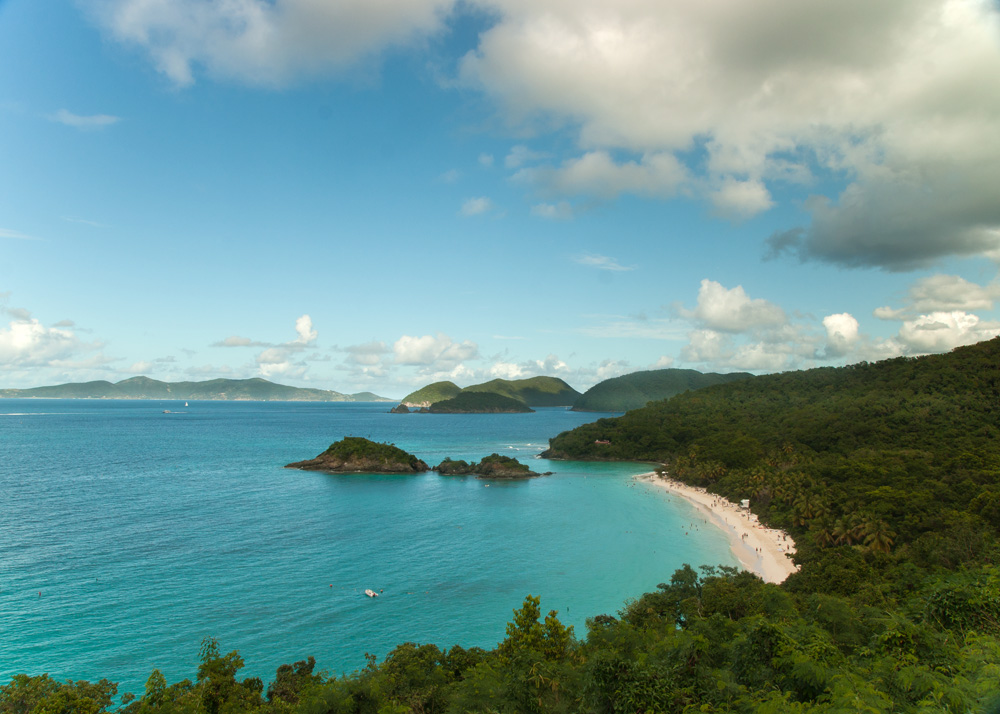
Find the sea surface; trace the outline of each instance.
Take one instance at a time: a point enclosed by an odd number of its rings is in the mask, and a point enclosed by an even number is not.
[[[109,678],[139,695],[152,668],[159,668],[170,682],[195,677],[201,639],[215,636],[223,652],[238,650],[248,665],[240,674],[272,681],[276,666],[314,656],[320,668],[333,675],[364,667],[366,651],[381,658],[405,641],[490,648],[503,639],[507,621],[529,593],[540,597],[543,613],[553,609],[582,636],[588,616],[617,613],[628,600],[654,588],[683,564],[736,564],[724,533],[704,525],[691,506],[632,478],[650,466],[548,461],[535,459],[557,433],[607,415],[552,409],[512,415],[392,415],[387,404],[133,401],[0,399],[0,684],[16,673],[48,674],[60,680]],[[333,442],[351,434],[394,444],[434,465],[447,456],[472,461],[494,452],[516,457],[549,477],[515,482],[482,481],[471,477],[338,475],[284,469],[286,463],[315,456]],[[377,600],[363,596],[365,587],[383,592]]]

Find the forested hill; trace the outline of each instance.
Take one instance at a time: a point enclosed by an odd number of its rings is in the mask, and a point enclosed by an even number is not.
[[[463,389],[448,381],[430,384],[404,397],[401,403],[409,407],[427,407],[444,400],[455,399],[459,394],[478,393],[487,393],[501,396],[518,402],[527,407],[572,406],[580,394],[563,380],[556,377],[538,376],[517,380],[495,379],[487,382],[467,387]]]
[[[260,378],[242,379],[219,379],[191,382],[165,382],[145,377],[134,377],[114,383],[103,380],[81,383],[73,383],[25,389],[0,389],[0,398],[64,398],[119,399],[285,401],[392,401],[369,392],[355,394],[345,394],[334,391],[310,388],[301,388],[278,384]]]
[[[763,377],[697,391],[560,435],[551,444],[562,456],[665,460],[672,476],[735,499],[747,498],[764,521],[793,531],[801,570],[778,587],[731,568],[681,568],[652,591],[630,601],[615,615],[593,613],[583,633],[563,626],[554,610],[544,617],[538,597],[528,596],[509,622],[504,639],[490,650],[405,642],[360,671],[335,677],[319,672],[312,657],[279,667],[271,684],[238,675],[244,661],[235,650],[225,655],[214,640],[203,641],[196,680],[172,683],[154,669],[143,692],[121,697],[123,714],[279,714],[476,713],[570,714],[737,712],[741,714],[998,714],[1000,710],[1000,401],[1000,339],[943,355]],[[0,712],[108,712],[116,707],[116,686],[109,681],[60,683],[34,672],[0,686]]]
[[[749,378],[754,376],[748,373],[719,374],[715,373],[702,373],[695,370],[670,368],[658,370],[641,371],[605,380],[593,386],[577,399],[573,406],[574,411],[623,412],[642,407],[651,401],[666,399],[687,391]]]
[[[801,544],[799,558],[804,570],[789,582],[811,581],[810,588],[846,590],[882,576],[856,551],[838,547],[863,544],[872,549],[896,555],[895,563],[954,566],[976,561],[1000,531],[1000,338],[943,354],[767,376],[687,393],[613,419],[604,419],[552,438],[548,457],[663,461],[674,476],[734,499],[750,498],[753,509],[769,524],[791,529]]]

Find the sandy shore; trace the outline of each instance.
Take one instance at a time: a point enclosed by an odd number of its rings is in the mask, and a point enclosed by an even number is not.
[[[674,480],[651,473],[636,476],[636,479],[660,487],[689,501],[704,515],[707,522],[724,530],[730,538],[732,551],[744,569],[758,574],[765,582],[780,583],[797,570],[789,555],[795,552],[795,543],[783,531],[767,528],[758,522],[756,516],[717,495],[709,493],[704,489],[689,486]]]

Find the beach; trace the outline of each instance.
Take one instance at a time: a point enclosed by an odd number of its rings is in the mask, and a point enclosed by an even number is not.
[[[707,522],[720,528],[729,535],[732,551],[744,569],[758,574],[765,582],[778,584],[798,569],[789,556],[795,553],[795,542],[781,530],[769,528],[758,522],[757,517],[748,511],[715,494],[708,493],[704,488],[692,487],[675,480],[651,472],[634,477],[639,481],[645,482],[661,488],[690,502],[704,515]]]

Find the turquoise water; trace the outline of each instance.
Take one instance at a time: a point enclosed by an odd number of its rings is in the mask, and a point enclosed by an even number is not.
[[[1,400],[0,405],[0,682],[18,672],[76,679],[110,678],[137,693],[155,666],[172,682],[195,674],[201,638],[217,637],[224,652],[237,648],[248,663],[243,674],[271,680],[278,665],[312,656],[331,674],[363,667],[365,651],[381,657],[403,641],[492,648],[503,637],[506,623],[528,593],[541,596],[543,612],[553,608],[582,635],[586,617],[619,611],[627,599],[654,588],[684,563],[736,564],[723,533],[709,529],[687,536],[693,510],[657,489],[631,481],[648,466],[534,460],[552,435],[602,416],[551,408],[524,415],[390,415],[386,404],[190,402],[31,400]],[[476,460],[494,451],[528,461],[533,470],[556,472],[552,476],[520,482],[486,482],[468,477],[335,475],[284,469],[284,463],[311,457],[347,434],[393,443],[434,465],[446,456]],[[377,600],[362,595],[366,587],[385,591]]]

